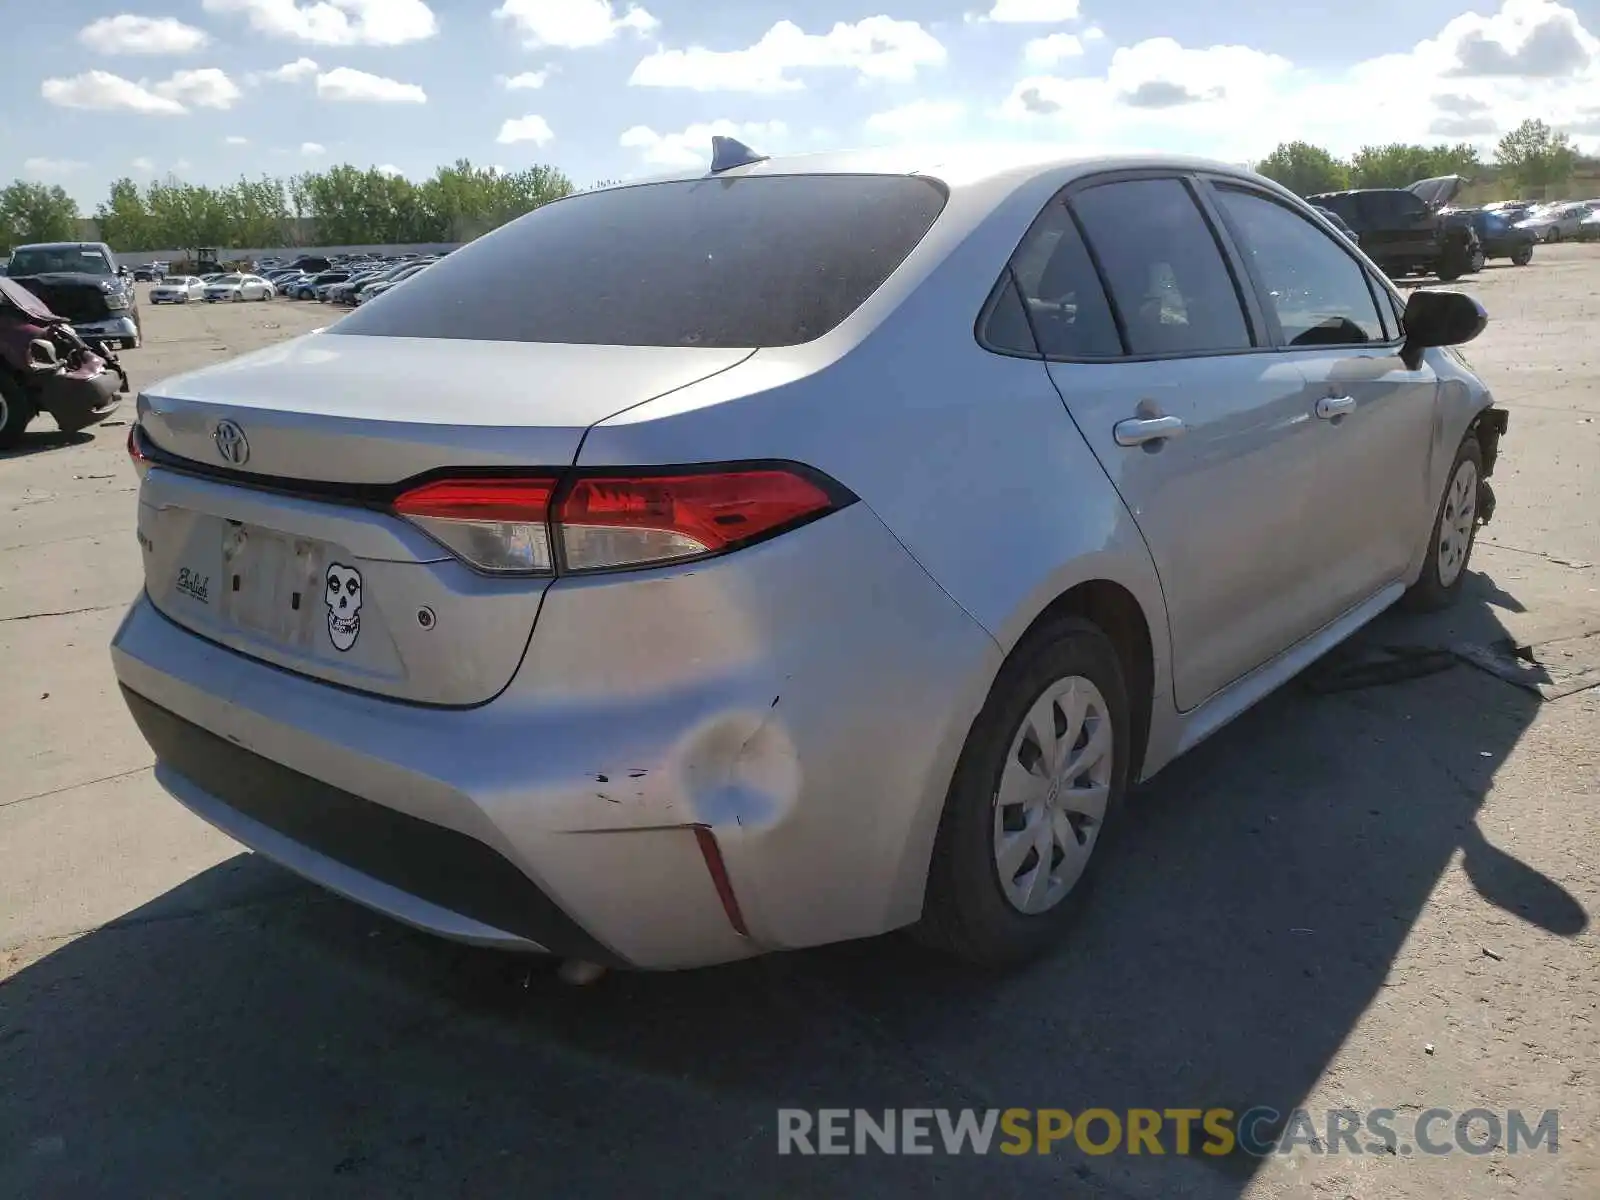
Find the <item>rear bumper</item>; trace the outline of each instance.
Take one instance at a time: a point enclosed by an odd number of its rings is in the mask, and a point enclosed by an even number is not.
[[[39,406],[51,415],[64,428],[79,429],[95,424],[109,416],[120,405],[122,385],[120,376],[110,368],[89,377],[65,374],[54,376],[44,381],[40,389]]]
[[[624,576],[561,579],[546,592],[534,637],[511,685],[492,702],[470,709],[422,708],[334,687],[254,661],[182,630],[140,596],[113,640],[114,669],[158,758],[157,779],[182,802],[239,840],[331,889],[413,925],[456,939],[652,968],[688,967],[884,932],[916,920],[941,806],[961,743],[1001,660],[996,643],[925,575],[862,503],[726,559]],[[736,909],[730,911],[701,843],[707,831],[726,871]],[[494,896],[463,890],[493,881]]]
[[[465,941],[500,947],[556,953],[614,965],[613,956],[567,917],[529,877],[483,842],[372,802],[246,750],[154,704],[124,687],[123,695],[139,729],[157,754],[161,783],[193,811],[245,843],[257,845],[292,868],[357,901],[364,901]]]
[[[91,322],[74,322],[73,327],[82,339],[92,344],[99,341],[137,339],[140,332],[135,316],[130,315]]]

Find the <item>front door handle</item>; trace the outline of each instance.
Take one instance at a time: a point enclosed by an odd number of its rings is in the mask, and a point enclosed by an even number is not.
[[[1323,397],[1317,401],[1315,412],[1318,419],[1331,420],[1343,416],[1353,411],[1356,407],[1356,399],[1347,395],[1339,397]]]
[[[1180,436],[1186,431],[1186,426],[1181,418],[1174,416],[1125,419],[1117,423],[1113,430],[1115,442],[1120,446],[1131,447]]]

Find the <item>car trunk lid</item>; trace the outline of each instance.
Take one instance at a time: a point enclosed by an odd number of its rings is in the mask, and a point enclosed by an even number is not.
[[[137,516],[149,597],[168,618],[222,645],[293,671],[368,692],[421,703],[468,706],[489,700],[508,683],[522,656],[549,578],[478,574],[388,507],[401,481],[451,468],[563,470],[572,464],[586,429],[607,416],[737,365],[748,350],[580,346],[315,334],[159,385],[140,399],[139,438],[148,455]]]

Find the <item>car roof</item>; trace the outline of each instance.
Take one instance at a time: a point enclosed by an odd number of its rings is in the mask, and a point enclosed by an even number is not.
[[[811,174],[895,174],[934,178],[954,190],[981,190],[1001,184],[1003,190],[1044,174],[1065,173],[1073,176],[1112,171],[1147,169],[1201,170],[1255,180],[1262,178],[1247,167],[1194,156],[1159,153],[1064,153],[1059,145],[1028,143],[936,143],[768,157],[747,165],[732,168],[712,176],[706,168],[665,173],[621,182],[615,188],[700,179]]]
[[[91,241],[60,241],[56,242],[30,243],[14,246],[12,252],[25,250],[44,249],[91,248],[109,251],[108,243]]]

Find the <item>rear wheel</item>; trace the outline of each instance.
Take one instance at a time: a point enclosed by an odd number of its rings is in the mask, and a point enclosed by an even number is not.
[[[929,873],[923,916],[913,932],[921,941],[973,964],[1001,966],[1034,958],[1060,939],[1083,904],[1126,787],[1131,756],[1129,711],[1122,669],[1114,645],[1098,627],[1080,618],[1058,618],[1030,633],[1008,658],[967,738],[945,803]]]
[[[1463,589],[1477,528],[1478,493],[1483,474],[1482,450],[1474,433],[1469,432],[1460,445],[1451,467],[1436,515],[1421,575],[1403,597],[1404,607],[1421,612],[1439,611],[1455,603]]]
[[[18,444],[25,429],[35,414],[34,406],[17,381],[4,372],[0,370],[0,449],[9,449]]]
[[[1520,267],[1527,266],[1533,258],[1533,243],[1527,243],[1517,246],[1509,258],[1513,265]]]

